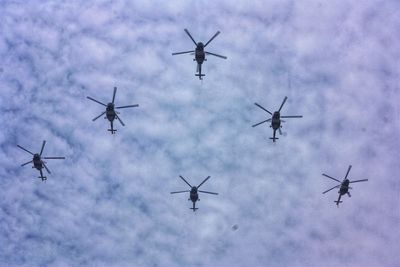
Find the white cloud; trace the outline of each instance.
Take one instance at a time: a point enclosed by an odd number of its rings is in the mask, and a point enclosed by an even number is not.
[[[2,4],[0,30],[0,98],[2,126],[0,141],[2,199],[0,203],[0,266],[74,266],[78,265],[115,266],[314,266],[384,266],[398,265],[399,212],[398,158],[399,154],[398,61],[398,5],[397,1],[332,2],[310,1],[207,2],[163,1],[156,2],[104,1],[93,3],[61,2],[21,3],[8,1]],[[202,83],[195,79],[195,65],[190,56],[171,56],[172,52],[189,49],[194,46],[184,32],[187,27],[197,41],[207,41],[218,29],[222,33],[209,45],[210,51],[228,56],[228,60],[210,57],[203,67],[206,77]],[[116,122],[117,134],[113,137],[105,130],[110,126],[107,120],[90,121],[104,108],[84,98],[89,95],[104,102],[111,100],[113,86],[118,86],[117,104],[140,104],[139,108],[121,111],[125,127]],[[67,156],[66,160],[48,162],[52,173],[46,183],[40,183],[35,169],[18,167],[29,155],[16,147],[17,143],[36,152],[43,139],[47,140],[46,153],[57,156]],[[278,108],[284,96],[289,96],[283,112],[291,115],[302,114],[305,118],[289,120],[282,126],[285,133],[276,144],[270,142],[271,129],[267,125],[251,128],[252,124],[262,120],[266,114],[252,103],[257,102],[272,110]],[[368,183],[355,184],[351,200],[346,197],[338,210],[334,205],[336,193],[320,194],[333,183],[320,174],[325,172],[341,179],[349,163],[353,165],[351,179],[370,179]],[[208,190],[219,192],[218,196],[200,195],[199,210],[193,213],[186,195],[169,195],[170,191],[187,188],[177,175],[188,177],[193,184],[199,184],[207,175],[212,177],[203,187]]]

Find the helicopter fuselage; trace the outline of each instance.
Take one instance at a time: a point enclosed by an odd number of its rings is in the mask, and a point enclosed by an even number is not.
[[[198,64],[202,64],[205,60],[205,56],[204,47],[203,43],[199,42],[197,45],[197,46],[195,50],[195,59]]]
[[[349,185],[350,181],[347,179],[345,179],[342,183],[340,189],[339,188],[339,193],[340,195],[344,195],[348,193],[349,189]]]
[[[106,110],[106,115],[107,119],[111,122],[115,119],[116,115],[116,113],[114,109],[114,104],[112,103],[108,103]]]
[[[194,188],[193,186],[190,192],[190,199],[194,204],[197,200],[198,202],[199,197],[198,196],[197,187],[194,186]]]
[[[43,167],[41,158],[39,154],[34,154],[33,161],[33,167],[37,169],[37,170],[41,170]]]
[[[279,129],[281,125],[280,114],[277,110],[275,113],[274,111],[271,122],[271,126],[274,130],[278,130]]]

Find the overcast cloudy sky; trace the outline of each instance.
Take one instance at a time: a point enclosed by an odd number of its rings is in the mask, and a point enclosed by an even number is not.
[[[400,266],[400,176],[400,118],[399,114],[400,2],[396,0],[368,1],[289,0],[263,1],[4,1],[0,2],[0,159],[1,186],[0,209],[0,266],[340,266]],[[218,29],[222,33],[207,47],[209,51],[228,56],[227,60],[210,56],[203,66],[204,81],[200,82],[194,75],[196,67],[191,55],[171,56],[172,52],[191,50],[193,45],[183,28],[189,29],[196,41],[206,42]],[[140,104],[139,108],[120,110],[125,127],[116,122],[117,134],[113,137],[107,130],[109,123],[101,118],[94,122],[90,121],[103,111],[103,107],[86,99],[88,95],[104,102],[111,101],[113,86],[118,86],[116,105]],[[283,126],[284,135],[274,144],[268,138],[273,134],[267,124],[254,128],[250,126],[267,118],[265,112],[253,105],[255,101],[272,111],[279,108],[284,96],[289,96],[282,113],[288,115],[304,115],[303,119],[287,119]],[[46,183],[41,182],[35,169],[19,166],[30,159],[30,155],[17,148],[17,144],[39,152],[42,140],[48,140],[44,155],[65,156],[67,160],[49,160],[48,166],[52,173]],[[367,183],[354,184],[351,199],[345,196],[340,207],[335,207],[338,192],[320,193],[336,184],[320,175],[324,173],[342,179],[351,163],[350,179],[370,179]],[[220,195],[200,195],[199,210],[193,214],[187,194],[170,195],[170,191],[188,189],[178,175],[186,176],[192,184],[198,184],[210,174],[211,178],[202,188]]]

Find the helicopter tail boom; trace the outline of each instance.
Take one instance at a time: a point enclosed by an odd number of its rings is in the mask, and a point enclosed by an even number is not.
[[[276,137],[276,130],[274,130],[273,133],[273,137],[271,137],[269,138],[273,140],[273,142],[276,142],[274,141],[280,138]]]
[[[189,209],[192,209],[194,213],[198,208],[195,207],[195,202],[193,202],[193,207]]]
[[[197,64],[197,67],[195,76],[199,77],[200,81],[201,80],[203,79],[201,78],[205,76],[205,74],[202,74],[201,64]]]
[[[115,134],[115,133],[117,130],[113,128],[113,123],[111,120],[110,125],[110,129],[107,130],[111,132],[111,134]]]
[[[336,204],[338,208],[339,204],[340,203],[344,202],[339,199],[341,199],[341,195],[339,192],[339,196],[337,201],[334,201]]]
[[[40,172],[40,176],[37,178],[39,178],[43,181],[46,181],[47,179],[47,177],[42,175],[44,174],[43,173],[41,169],[38,171]]]

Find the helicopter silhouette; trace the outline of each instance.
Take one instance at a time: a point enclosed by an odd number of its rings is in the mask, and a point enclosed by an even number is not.
[[[188,183],[185,179],[185,178],[180,175],[179,177],[191,188],[191,190],[187,190],[171,192],[171,194],[175,194],[180,193],[190,192],[190,196],[188,200],[188,201],[192,201],[193,205],[193,207],[189,209],[192,209],[194,213],[198,208],[195,207],[195,205],[196,201],[200,201],[198,194],[198,192],[216,195],[218,195],[218,193],[211,192],[207,191],[198,190],[202,184],[203,185],[210,177],[211,176],[206,177],[198,186],[193,186]]]
[[[41,159],[65,159],[65,157],[42,157],[42,153],[43,153],[46,142],[45,139],[42,144],[41,150],[40,153],[35,153],[35,154],[23,147],[19,145],[17,145],[19,148],[32,155],[33,155],[33,159],[32,160],[25,163],[21,164],[21,166],[24,166],[30,163],[34,163],[33,164],[32,168],[36,168],[40,172],[40,176],[37,178],[41,178],[43,182],[44,181],[47,180],[47,177],[43,176],[43,175],[42,169],[45,168],[48,173],[51,174],[51,173],[47,166],[46,167],[46,162]]]
[[[208,60],[204,57],[207,55],[211,55],[225,59],[228,57],[217,54],[205,51],[204,48],[215,38],[220,34],[220,31],[217,31],[215,35],[205,44],[201,42],[196,42],[187,29],[184,29],[184,30],[196,46],[195,50],[180,52],[172,53],[172,55],[188,54],[188,53],[196,55],[194,56],[196,57],[192,60],[197,62],[197,67],[195,76],[198,76],[201,81],[205,74],[202,74],[202,66],[203,62]]]
[[[106,110],[98,116],[93,119],[92,121],[94,121],[105,114],[107,115],[103,119],[108,119],[110,122],[110,129],[107,130],[111,132],[111,134],[114,134],[117,130],[112,127],[114,127],[113,123],[116,117],[122,125],[123,126],[125,126],[124,122],[123,122],[119,116],[119,112],[115,111],[115,109],[130,108],[139,106],[138,104],[132,105],[121,106],[115,107],[114,102],[116,94],[117,88],[118,87],[114,87],[113,98],[112,96],[112,101],[107,104],[105,104],[95,99],[88,96],[87,97],[88,99],[106,107]]]
[[[341,196],[347,194],[350,198],[351,196],[349,189],[353,189],[348,185],[351,183],[361,182],[368,181],[368,179],[363,179],[359,180],[351,181],[347,178],[352,167],[352,165],[349,165],[347,172],[343,181],[341,181],[328,175],[323,173],[322,175],[324,176],[340,183],[340,185],[337,185],[323,192],[322,194],[324,194],[336,188],[339,188],[339,196],[337,201],[334,201],[336,204],[338,208],[339,204],[340,203],[344,202],[342,201],[341,200]]]
[[[273,140],[274,143],[276,139],[280,139],[276,137],[276,131],[278,130],[280,135],[282,135],[281,127],[282,129],[281,123],[286,121],[280,119],[283,118],[300,118],[304,117],[300,115],[294,116],[282,116],[281,117],[280,112],[288,97],[286,95],[279,109],[272,114],[272,113],[257,103],[254,103],[255,105],[270,114],[273,117],[253,125],[251,127],[255,127],[262,124],[266,122],[271,122],[270,127],[272,127],[273,131],[273,137],[269,138]]]

